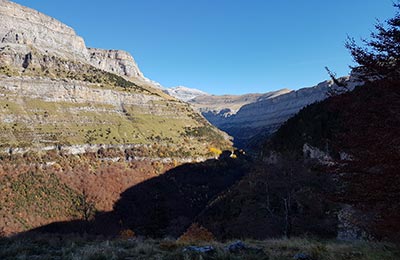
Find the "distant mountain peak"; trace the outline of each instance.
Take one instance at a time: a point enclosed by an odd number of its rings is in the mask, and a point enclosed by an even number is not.
[[[199,96],[207,95],[211,95],[203,91],[197,89],[185,87],[186,86],[176,86],[178,87],[169,88],[165,89],[164,92],[176,98],[185,102],[186,102]]]

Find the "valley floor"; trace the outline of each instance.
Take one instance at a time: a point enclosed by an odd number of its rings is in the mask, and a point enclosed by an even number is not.
[[[14,238],[0,238],[0,259],[126,259],[250,259],[311,259],[315,260],[322,259],[371,260],[400,259],[400,248],[392,244],[385,243],[357,242],[321,241],[297,238],[291,239],[281,239],[260,241],[248,240],[244,241],[246,249],[234,251],[230,251],[226,248],[233,242],[215,242],[199,245],[203,246],[207,245],[212,246],[213,250],[207,253],[199,253],[188,250],[188,245],[179,243],[174,240],[157,240],[125,239],[107,240],[72,236],[47,236],[41,235],[36,237]]]

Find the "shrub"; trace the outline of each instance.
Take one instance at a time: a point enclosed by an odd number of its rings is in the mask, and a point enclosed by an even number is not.
[[[214,147],[210,147],[209,150],[216,158],[223,153],[222,152],[220,149]]]
[[[130,239],[135,237],[135,235],[134,231],[133,231],[130,229],[126,229],[121,231],[120,232],[119,234],[120,238],[125,239]]]
[[[177,249],[178,248],[178,244],[174,241],[168,240],[165,240],[161,241],[159,245],[160,249],[161,249],[165,251],[173,251]]]
[[[188,243],[207,242],[214,241],[215,239],[214,235],[209,231],[205,228],[201,226],[197,223],[193,223],[187,230],[185,233],[178,238],[178,242],[183,243]]]

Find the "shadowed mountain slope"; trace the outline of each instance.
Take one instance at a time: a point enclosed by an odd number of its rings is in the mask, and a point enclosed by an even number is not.
[[[220,193],[228,189],[245,175],[251,167],[251,162],[246,156],[238,154],[237,158],[233,159],[228,156],[231,152],[227,152],[218,160],[212,159],[201,163],[191,164],[185,164],[172,169],[161,175],[144,181],[133,186],[121,193],[121,198],[115,203],[113,211],[97,213],[92,221],[79,220],[68,222],[58,222],[32,230],[32,232],[57,233],[81,233],[86,232],[92,234],[117,235],[123,230],[131,229],[138,235],[154,237],[162,237],[169,236],[178,237],[195,221],[197,216],[202,212],[211,201],[215,200]]]
[[[262,147],[259,159],[261,167],[245,177],[219,200],[201,214],[201,223],[221,237],[235,237],[241,234],[247,236],[260,238],[267,237],[272,233],[283,235],[290,233],[296,235],[307,233],[336,236],[345,240],[368,239],[399,240],[400,218],[399,220],[400,200],[399,184],[400,140],[398,134],[400,130],[400,83],[396,81],[376,81],[357,88],[353,91],[307,106],[282,126]]]

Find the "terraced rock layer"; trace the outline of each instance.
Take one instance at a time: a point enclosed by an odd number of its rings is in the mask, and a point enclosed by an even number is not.
[[[96,211],[110,211],[122,191],[143,181],[163,173],[167,170],[184,162],[201,161],[214,156],[210,148],[226,149],[232,147],[228,136],[214,127],[188,105],[162,92],[156,84],[144,77],[131,55],[124,51],[112,50],[88,49],[82,38],[76,35],[73,29],[48,16],[6,0],[0,0],[0,212],[0,234],[9,234],[22,231],[60,220],[83,219],[87,217],[82,205],[92,205]]]

